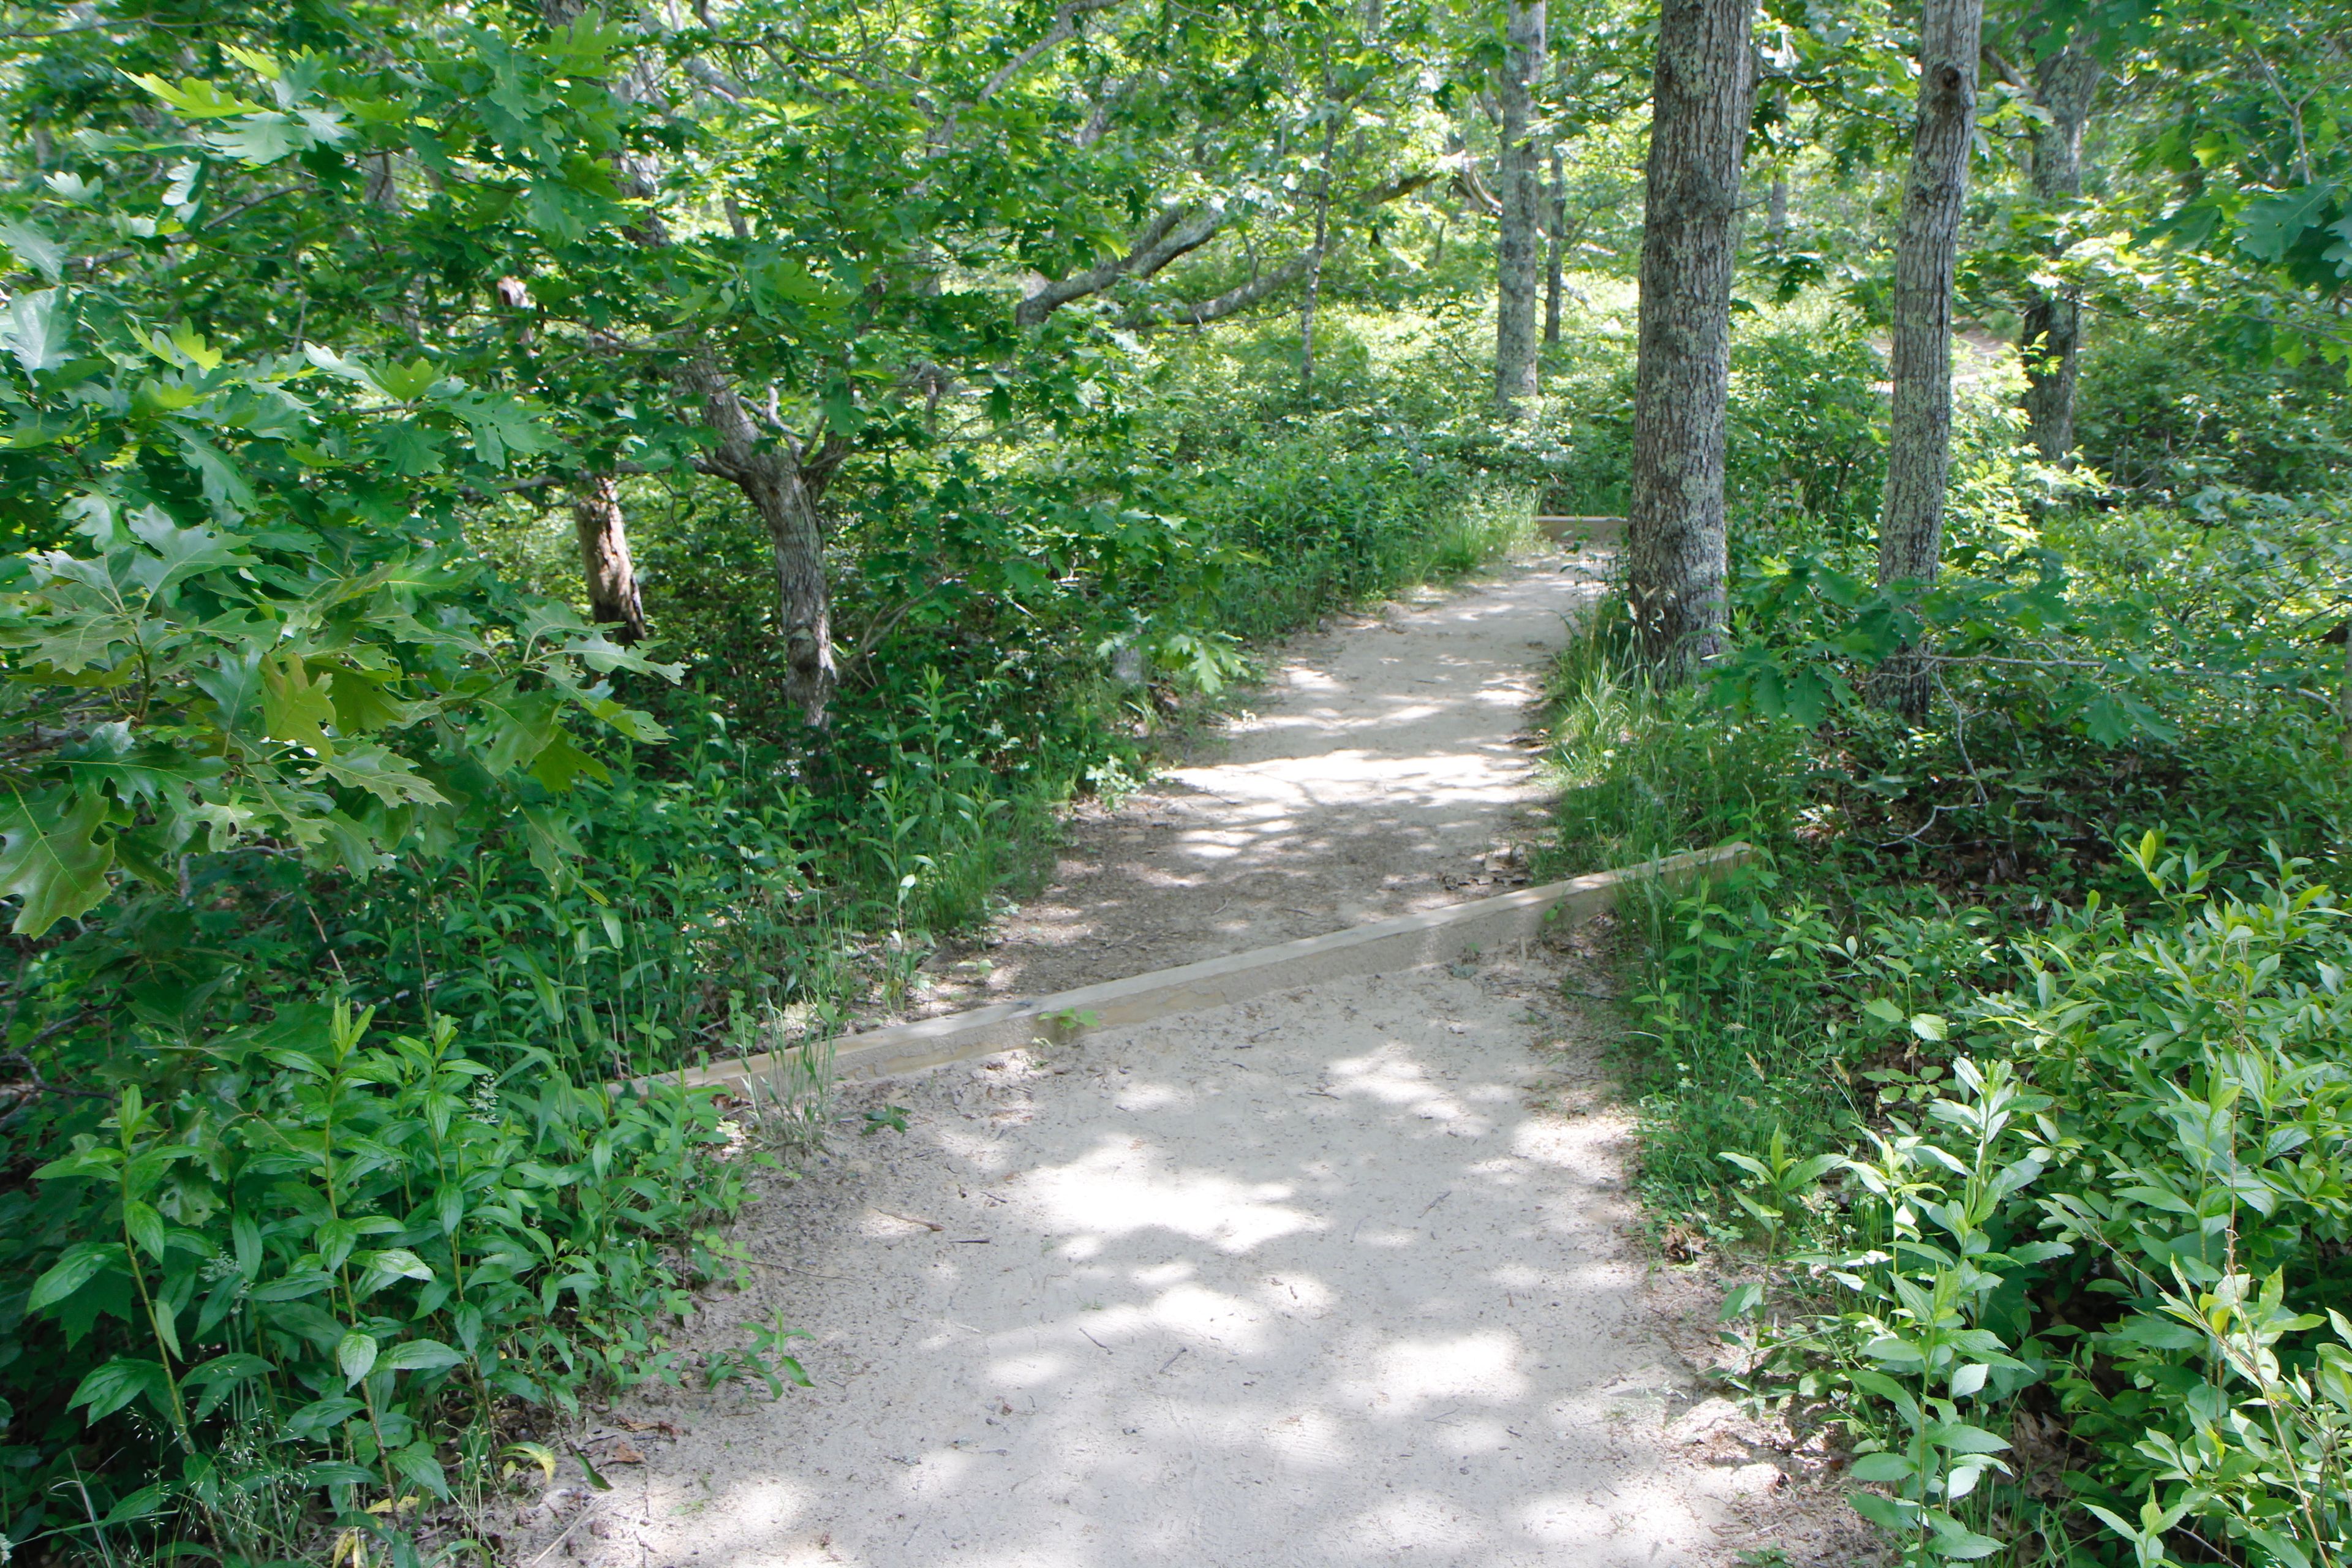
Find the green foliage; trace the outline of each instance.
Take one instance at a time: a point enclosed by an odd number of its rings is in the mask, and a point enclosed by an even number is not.
[[[1843,1161],[1845,1190],[1817,1228],[1830,1244],[1795,1258],[1817,1279],[1789,1298],[1789,1318],[1763,1331],[1763,1383],[1838,1405],[1859,1443],[1853,1478],[1890,1490],[1855,1495],[1857,1508],[1906,1538],[1912,1559],[1990,1555],[1998,1533],[2036,1532],[2063,1547],[2065,1512],[2042,1490],[1988,1485],[1966,1523],[1953,1510],[1988,1476],[2011,1477],[2000,1435],[2024,1411],[2055,1410],[2074,1447],[2069,1489],[2147,1565],[2221,1541],[2261,1565],[2341,1562],[2352,1491],[2338,1442],[2352,1408],[2352,1324],[2287,1302],[2326,1303],[2341,1289],[2334,1254],[2346,1224],[2342,973],[2352,951],[2336,896],[2284,860],[2247,896],[2206,892],[2210,869],[2150,834],[2128,851],[2161,907],[2137,918],[2095,899],[2060,915],[2048,934],[2017,941],[2016,989],[1970,989],[1922,1037],[1970,1045],[1931,1094],[1884,1096],[1871,1155]]]
[[[6,649],[0,725],[7,753],[0,885],[18,900],[12,930],[34,936],[103,900],[115,870],[168,886],[170,860],[195,843],[216,852],[254,835],[286,842],[324,865],[367,872],[410,838],[446,840],[466,822],[509,811],[543,823],[547,801],[604,771],[565,725],[583,720],[641,742],[662,738],[658,724],[612,699],[604,676],[655,668],[589,626],[566,605],[515,598],[467,564],[447,515],[446,473],[498,473],[510,452],[540,438],[533,414],[426,366],[362,365],[310,344],[307,361],[234,362],[185,326],[166,332],[98,291],[57,287],[16,298],[14,354],[0,390],[19,425],[12,499],[37,517],[72,520],[72,531],[0,564],[0,647]],[[561,868],[561,837],[542,826],[539,858],[551,874]]]
[[[1726,432],[1727,505],[1748,549],[1761,552],[1832,542],[1848,546],[1873,539],[1885,462],[1880,359],[1851,313],[1832,313],[1811,300],[1793,307],[1741,312],[1734,318],[1730,413]],[[1546,510],[1574,514],[1622,514],[1631,461],[1633,343],[1618,312],[1585,311],[1575,344],[1553,351],[1545,379],[1547,428],[1556,446]]]
[[[1885,463],[1879,382],[1885,373],[1879,354],[1863,337],[1858,321],[1843,317],[1811,321],[1801,310],[1744,318],[1733,349],[1732,415],[1727,432],[1727,499],[1759,554],[1774,540],[1783,548],[1801,540],[1814,546],[1874,541]]]
[[[2085,353],[2076,426],[2085,457],[2114,484],[2141,495],[2176,499],[2201,510],[2219,510],[2237,490],[2280,498],[2321,496],[2336,490],[2352,458],[2352,419],[2347,416],[2343,368],[2315,362],[2284,371],[2248,365],[2213,329],[2168,331],[2119,322],[2093,340]]]
[[[1875,587],[1866,511],[1784,490],[1734,531],[1735,644],[1699,689],[1654,689],[1630,658],[1620,607],[1604,603],[1553,672],[1550,752],[1564,788],[1554,868],[1570,872],[1738,837],[1763,847],[1763,863],[1713,888],[1629,910],[1642,942],[1622,986],[1631,1016],[1618,1066],[1641,1110],[1643,1192],[1740,1268],[1724,1310],[1740,1390],[1801,1422],[1839,1424],[1863,1510],[1914,1561],[2336,1563],[2347,1495],[2338,1462],[2352,1351],[2322,1310],[2338,1293],[2342,921],[2313,864],[2341,868],[2347,812],[2341,647],[2319,638],[2342,618],[2347,579],[2336,503],[2315,489],[2329,416],[2242,421],[2144,495],[2178,497],[2176,510],[2054,475],[2023,455],[2014,416],[1977,391],[1961,398],[1948,573],[1929,589]],[[1924,637],[1937,659],[1937,702],[1921,722],[1904,723],[1864,700],[1872,667]],[[2307,370],[2179,364],[2144,374],[2210,400],[2295,399]],[[1769,382],[1736,384],[1735,419],[1803,431],[1806,407],[1854,391],[1868,364],[1860,357],[1785,405]],[[2112,383],[2085,408],[2086,429],[2160,442],[2180,401],[2126,400]],[[2163,822],[2241,866],[2280,846],[2269,878],[2231,879],[2142,834]],[[1868,425],[1827,421],[1807,470],[1841,449],[1866,472]]]
[[[36,1186],[0,1194],[9,1292],[0,1299],[0,1362],[25,1402],[7,1413],[4,1504],[15,1541],[56,1531],[104,1552],[104,1530],[137,1534],[176,1513],[247,1559],[299,1556],[318,1524],[308,1505],[323,1500],[341,1526],[378,1535],[412,1503],[369,1510],[368,1501],[481,1492],[502,1459],[486,1415],[500,1401],[574,1408],[583,1388],[685,1373],[670,1338],[709,1260],[668,1241],[743,1201],[740,1172],[717,1158],[730,1140],[709,1098],[576,1088],[534,1052],[499,1069],[467,1049],[446,1016],[425,1035],[371,1044],[367,1012],[289,1005],[268,1024],[208,1041],[205,1072],[188,1088],[152,1100],[131,1085],[111,1106],[73,1115],[70,1148],[35,1172]],[[160,1434],[148,1468],[89,1479],[88,1517],[78,1489],[56,1489],[87,1429],[128,1424]]]

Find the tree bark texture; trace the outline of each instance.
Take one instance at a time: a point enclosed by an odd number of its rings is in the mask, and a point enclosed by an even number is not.
[[[1920,101],[1897,247],[1891,346],[1892,413],[1879,557],[1879,582],[1932,581],[1937,574],[1949,466],[1952,302],[1958,232],[1974,121],[1982,0],[1927,0],[1923,19]]]
[[[1497,250],[1497,307],[1496,399],[1498,409],[1515,416],[1538,390],[1537,300],[1545,201],[1540,153],[1535,139],[1535,84],[1541,79],[1546,48],[1546,5],[1543,0],[1510,0],[1507,20],[1505,59],[1501,83],[1500,226]]]
[[[700,466],[738,486],[751,503],[770,534],[778,584],[778,627],[785,655],[785,691],[810,727],[824,727],[837,676],[830,631],[830,605],[824,538],[816,500],[830,467],[805,463],[803,453],[783,437],[783,444],[764,442],[748,407],[707,349],[688,359],[681,374],[688,390],[703,401],[706,420],[718,440]]]
[[[1892,404],[1886,478],[1880,533],[1878,575],[1880,584],[1933,582],[1938,568],[1950,458],[1952,302],[1958,232],[1973,134],[1982,14],[1981,0],[1926,0],[1921,30],[1920,98],[1897,246],[1891,346]],[[1915,717],[1925,713],[1930,690],[1928,667],[1915,648],[1893,658],[1881,669],[1875,693],[1881,703]]]
[[[2062,282],[2050,289],[2029,284],[2023,314],[2020,350],[2028,382],[2025,405],[2035,446],[2045,461],[2071,466],[2074,439],[2074,405],[2079,371],[2080,289]],[[2100,75],[2098,65],[2078,40],[2042,61],[2035,73],[2034,97],[2051,119],[2033,136],[2031,176],[2037,197],[2049,206],[2071,203],[2082,191],[2082,142]]]
[[[1727,572],[1724,452],[1729,351],[1729,299],[1738,237],[1740,165],[1755,91],[1749,44],[1753,0],[1665,0],[1660,21],[1641,263],[1633,466],[1627,533],[1628,598],[1645,657],[1658,675],[1674,679],[1720,650]]]
[[[1566,194],[1562,153],[1555,142],[1549,151],[1549,223],[1546,249],[1546,290],[1542,342],[1554,346],[1559,342],[1563,305],[1566,233]]]
[[[592,619],[611,629],[614,641],[629,645],[645,638],[647,629],[626,534],[624,510],[614,477],[600,474],[583,480],[575,489],[572,502]]]

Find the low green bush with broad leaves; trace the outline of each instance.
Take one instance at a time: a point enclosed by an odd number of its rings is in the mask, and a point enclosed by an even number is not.
[[[2341,622],[2347,563],[2334,501],[2210,490],[2187,510],[2090,504],[2005,442],[2000,411],[1962,408],[1948,573],[1933,587],[1875,585],[1859,536],[1791,516],[1736,540],[1732,647],[1696,689],[1656,689],[1629,659],[1619,609],[1605,604],[1555,670],[1551,756],[1564,787],[1553,868],[1562,874],[1740,837],[1763,849],[1754,868],[1689,895],[1636,901],[1620,1070],[1641,1111],[1641,1189],[1680,1248],[1715,1252],[1733,1279],[1725,1318],[1735,1385],[1798,1425],[1838,1425],[1857,1503],[1909,1560],[2115,1568],[2166,1563],[2342,1563],[2352,1343],[2344,1337],[2345,976],[2352,965],[2339,896],[2347,816]],[[1925,646],[1933,679],[1926,711],[1905,715],[1874,703],[1873,672],[1893,655]],[[2144,832],[2154,822],[2237,868],[2228,876]]]
[[[1860,1146],[1795,1171],[1751,1152],[1728,1157],[1752,1215],[1770,1212],[1773,1240],[1790,1214],[1809,1241],[1727,1305],[1753,1354],[1750,1391],[1843,1422],[1853,1451],[1854,1505],[1898,1541],[1906,1562],[2190,1563],[2220,1559],[2280,1568],[2343,1563],[2352,1547],[2352,1321],[2341,1312],[2351,1211],[2352,1070],[2342,1046],[2352,1027],[2352,910],[2288,858],[2233,893],[2212,887],[2212,868],[2151,833],[2126,848],[2152,896],[2138,910],[2093,898],[2015,942],[2012,986],[1951,985],[1933,1013],[1891,993],[1865,1005],[1889,1033],[1942,1048],[1938,1070],[1867,1069],[1880,1089]]]
[[[554,1464],[548,1446],[516,1432],[539,1424],[534,1409],[576,1410],[583,1390],[659,1377],[799,1377],[789,1355],[733,1352],[698,1364],[673,1343],[697,1286],[724,1264],[692,1237],[744,1201],[742,1166],[709,1094],[581,1087],[533,1055],[498,1068],[468,1053],[446,1017],[422,1037],[371,1037],[367,1013],[295,1005],[265,1026],[207,1045],[208,1071],[184,1089],[152,1097],[130,1085],[23,1188],[0,1193],[0,1269],[16,1284],[0,1301],[0,1364],[16,1396],[0,1459],[11,1537],[44,1538],[102,1555],[173,1535],[227,1562],[300,1558],[329,1524],[413,1558],[406,1521],[421,1500],[478,1502],[507,1469]],[[145,1434],[144,1470],[85,1474],[73,1458],[89,1436],[116,1442]]]

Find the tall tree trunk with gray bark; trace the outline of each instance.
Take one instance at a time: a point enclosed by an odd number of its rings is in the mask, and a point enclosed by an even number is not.
[[[2071,466],[2074,445],[2074,407],[2079,368],[2081,292],[2078,287],[2061,281],[2049,289],[2029,283],[2021,334],[2021,354],[2028,382],[2025,403],[2032,435],[2043,459]],[[2031,174],[2036,196],[2051,207],[2071,203],[2082,194],[2082,143],[2101,71],[2079,38],[2042,61],[2035,71],[2034,100],[2051,117],[2033,132]]]
[[[1958,233],[1974,129],[1982,14],[1982,0],[1926,0],[1921,30],[1920,97],[1896,255],[1891,352],[1892,402],[1887,470],[1880,533],[1878,575],[1881,585],[1933,582],[1938,568],[1950,456],[1952,306]],[[1909,716],[1924,715],[1931,689],[1931,670],[1920,649],[1911,647],[1890,659],[1873,685],[1875,700]]]
[[[1727,573],[1723,455],[1728,379],[1730,290],[1738,237],[1741,160],[1753,103],[1752,0],[1666,0],[1660,17],[1641,265],[1633,465],[1627,534],[1628,598],[1645,658],[1661,678],[1678,679],[1720,649]]]
[[[614,477],[605,474],[588,477],[575,485],[572,503],[592,619],[610,628],[614,640],[628,645],[645,638],[647,629],[626,535],[625,515]]]
[[[1497,249],[1496,407],[1508,416],[1517,416],[1538,388],[1537,304],[1545,201],[1540,153],[1535,135],[1535,85],[1541,79],[1546,48],[1546,5],[1543,0],[1510,0],[1507,20],[1505,58],[1501,82],[1500,228]]]

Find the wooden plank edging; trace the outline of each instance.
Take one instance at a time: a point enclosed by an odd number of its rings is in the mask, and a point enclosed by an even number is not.
[[[833,1042],[835,1075],[845,1081],[897,1076],[1027,1046],[1041,1038],[1060,1043],[1093,1028],[1131,1025],[1346,976],[1397,971],[1455,961],[1465,952],[1532,938],[1555,916],[1571,925],[1610,910],[1627,885],[1652,879],[1672,887],[1738,868],[1753,857],[1751,846],[1736,843],[1593,874],[1114,981],[839,1037]],[[789,1053],[768,1053],[661,1078],[680,1087],[739,1088],[776,1071]]]

